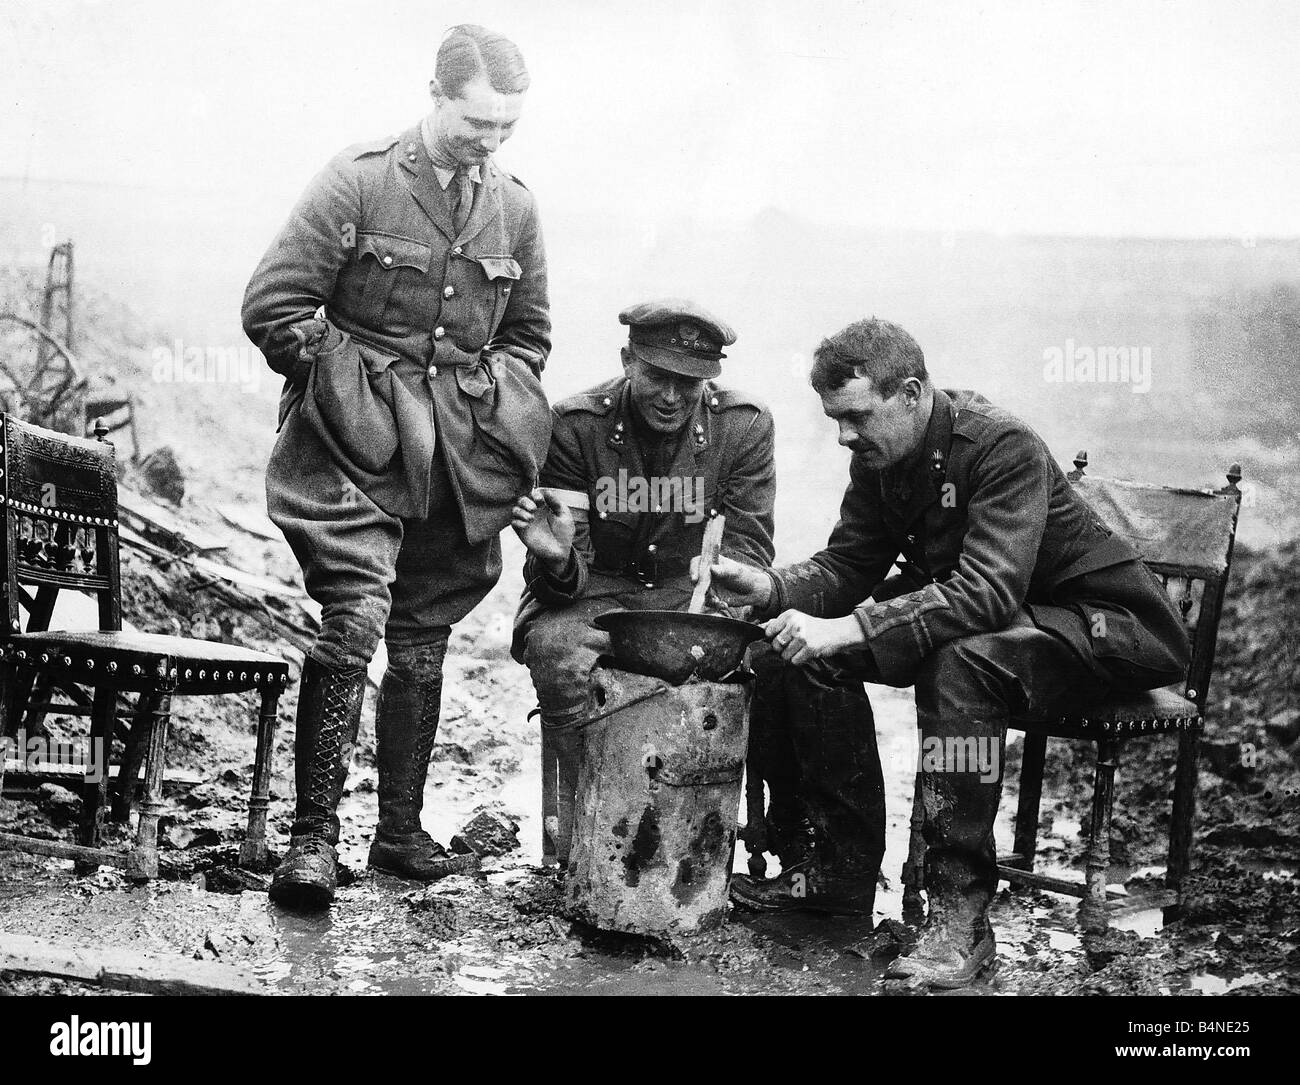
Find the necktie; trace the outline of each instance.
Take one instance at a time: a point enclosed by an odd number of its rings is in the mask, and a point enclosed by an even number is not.
[[[463,231],[471,211],[474,197],[474,187],[467,168],[461,167],[456,173],[453,182],[457,187],[456,205],[453,214],[453,223],[458,234]]]

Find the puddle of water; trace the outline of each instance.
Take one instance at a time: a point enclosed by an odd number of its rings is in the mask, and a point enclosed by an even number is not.
[[[1111,917],[1111,925],[1117,929],[1131,931],[1143,937],[1154,937],[1164,926],[1163,908],[1154,907],[1152,908],[1139,908],[1113,913]]]
[[[1065,952],[1078,950],[1081,946],[1081,939],[1072,933],[1048,928],[1047,932],[1050,949],[1056,952]]]
[[[1051,835],[1067,840],[1078,840],[1082,824],[1076,820],[1065,818],[1056,818],[1053,823]]]
[[[1188,977],[1190,987],[1209,995],[1218,995],[1265,980],[1272,980],[1275,976],[1253,972],[1245,973],[1240,976],[1232,978],[1222,977],[1207,971],[1193,974]]]
[[[1296,877],[1300,869],[1296,864],[1244,857],[1238,861],[1244,869],[1261,874],[1265,880],[1287,880]]]
[[[475,994],[509,994],[509,985],[505,980],[507,969],[484,966],[466,966],[457,970],[452,978],[456,985],[467,992]]]

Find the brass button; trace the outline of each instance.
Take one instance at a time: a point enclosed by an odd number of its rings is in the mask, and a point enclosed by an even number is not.
[[[429,375],[432,377],[436,377],[438,374],[438,369],[436,365],[432,365],[429,369]]]
[[[603,401],[603,406],[608,407],[611,405],[611,399],[608,397],[604,397],[602,403]]]
[[[434,335],[435,339],[440,340],[444,338],[446,333],[444,327],[439,326],[434,329]]]
[[[444,289],[443,294],[445,298],[450,298],[454,296],[455,290],[453,286],[448,285]]]
[[[385,255],[383,258],[383,262],[386,266],[390,266],[393,262],[393,257],[390,255]]]
[[[457,246],[452,250],[453,254],[460,255],[462,252],[462,246]]]

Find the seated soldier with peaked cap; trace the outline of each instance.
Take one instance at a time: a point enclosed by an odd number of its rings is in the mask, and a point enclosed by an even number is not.
[[[769,410],[747,394],[712,383],[721,371],[722,348],[736,342],[732,328],[691,301],[663,299],[630,306],[618,318],[629,327],[629,341],[622,351],[623,374],[555,405],[551,447],[537,489],[518,500],[512,525],[528,549],[525,590],[516,621],[514,657],[528,665],[537,692],[547,744],[557,752],[558,803],[547,832],[546,851],[563,865],[567,863],[577,765],[577,725],[586,706],[588,675],[609,638],[589,624],[593,617],[611,609],[686,609],[692,592],[691,558],[698,560],[706,519],[717,512],[726,516],[722,554],[757,570],[771,565],[775,486],[773,421]],[[773,796],[798,809],[800,801],[789,793],[798,784],[789,764],[774,764]],[[848,837],[872,797],[855,795],[839,804],[851,811],[838,817],[838,827]],[[802,834],[787,829],[780,855],[789,864]],[[776,666],[768,684],[780,689],[782,661],[762,646]],[[862,706],[853,716],[855,742],[861,742]],[[816,765],[818,779],[833,777],[830,766]]]
[[[869,681],[914,687],[923,745],[949,750],[990,749],[992,757],[921,758],[920,770],[926,851],[924,877],[930,913],[915,949],[892,962],[887,976],[931,987],[965,987],[995,959],[995,943],[987,912],[998,880],[992,831],[1001,790],[1005,730],[1012,715],[1049,717],[1084,699],[1156,688],[1183,676],[1190,651],[1180,618],[1161,586],[1133,549],[1105,526],[1069,483],[1041,439],[1027,425],[972,391],[934,388],[919,345],[899,326],[873,319],[857,322],[823,341],[816,351],[810,382],[852,456],[840,517],[825,548],[810,559],[775,570],[758,570],[723,555],[712,571],[715,588],[734,602],[773,616],[765,628],[773,646],[796,668],[831,660]],[[781,893],[783,875],[768,885],[737,876],[743,893]],[[885,580],[895,562],[904,572]]]

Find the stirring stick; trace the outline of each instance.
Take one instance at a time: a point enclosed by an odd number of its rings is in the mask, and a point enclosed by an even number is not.
[[[704,533],[699,564],[698,577],[687,612],[694,614],[703,613],[706,597],[711,581],[711,567],[718,560],[725,523],[725,516],[719,513],[708,521]]]

